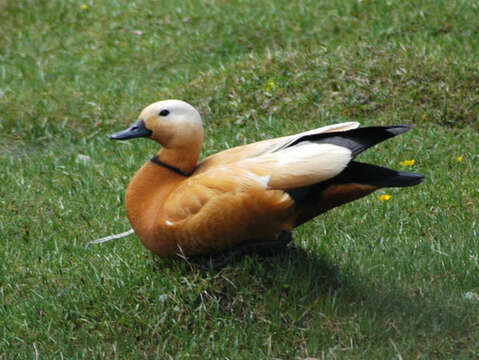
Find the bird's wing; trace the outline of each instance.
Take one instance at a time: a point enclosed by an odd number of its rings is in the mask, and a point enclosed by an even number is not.
[[[303,137],[308,136],[344,131],[358,128],[359,124],[358,122],[346,122],[344,123],[334,124],[292,135],[258,142],[235,147],[212,155],[204,159],[198,166],[195,172],[198,174],[219,166],[223,166],[243,160],[257,157],[264,154],[272,153],[280,149],[288,147],[289,144],[296,142]]]
[[[336,131],[329,133],[306,133],[281,145],[274,150],[255,157],[251,157],[234,163],[235,167],[247,170],[260,176],[269,176],[268,188],[289,190],[314,184],[330,179],[342,172],[353,158],[368,148],[380,142],[409,130],[411,125],[396,125],[385,127],[381,126],[352,129],[345,131]]]
[[[317,143],[306,141],[291,147],[238,162],[235,165],[239,168],[243,169],[262,177],[268,178],[267,186],[271,189],[279,189],[288,190],[313,184],[330,179],[343,171],[352,158],[352,152],[348,148],[332,144],[324,143]]]

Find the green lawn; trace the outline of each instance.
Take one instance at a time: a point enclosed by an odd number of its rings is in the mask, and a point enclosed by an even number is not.
[[[0,359],[209,359],[304,359],[453,359],[479,358],[479,181],[479,4],[473,0],[454,1],[346,0],[311,1],[191,0],[30,1],[0,0],[0,329]],[[244,257],[220,271],[204,271],[185,261],[159,259],[147,251],[134,236],[85,249],[87,241],[129,229],[123,202],[125,189],[132,175],[158,148],[152,141],[110,142],[106,136],[131,124],[144,106],[167,97],[187,100],[202,112],[206,129],[203,155],[248,142],[284,135],[335,122],[357,120],[364,125],[414,123],[417,128],[364,153],[360,160],[427,175],[419,187],[383,191],[333,210],[294,231],[296,247],[265,259],[255,256]],[[416,159],[412,167],[401,166],[401,160]],[[387,203],[377,200],[380,194],[393,195]]]

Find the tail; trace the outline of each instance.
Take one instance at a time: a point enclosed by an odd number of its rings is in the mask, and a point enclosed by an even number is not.
[[[420,174],[396,171],[394,170],[378,166],[354,161],[351,161],[345,169],[340,174],[324,183],[324,185],[331,184],[342,184],[355,183],[373,186],[377,188],[390,187],[404,187],[413,186],[421,183],[424,178],[424,176]]]

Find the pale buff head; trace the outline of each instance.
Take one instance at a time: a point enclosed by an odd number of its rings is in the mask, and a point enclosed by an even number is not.
[[[117,140],[124,140],[139,137],[148,137],[154,139],[164,147],[169,149],[178,148],[183,148],[197,145],[202,143],[203,137],[203,129],[201,117],[198,111],[192,105],[180,100],[164,100],[148,105],[140,114],[137,122],[126,130],[114,134],[109,138]]]

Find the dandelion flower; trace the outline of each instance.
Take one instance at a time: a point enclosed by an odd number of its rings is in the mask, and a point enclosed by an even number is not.
[[[392,195],[384,194],[383,195],[379,195],[378,197],[379,201],[384,202],[385,202],[391,199],[392,197]]]
[[[462,156],[458,156],[456,159],[456,163],[457,162],[459,163],[463,161],[463,157]]]
[[[413,159],[409,160],[405,160],[401,162],[400,161],[400,165],[405,166],[413,166],[415,164],[415,160]]]
[[[269,92],[273,90],[276,86],[275,82],[273,80],[269,80],[266,85],[265,88],[265,90]]]
[[[80,8],[83,10],[86,10],[90,7],[86,4],[82,4]]]

